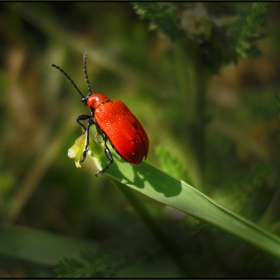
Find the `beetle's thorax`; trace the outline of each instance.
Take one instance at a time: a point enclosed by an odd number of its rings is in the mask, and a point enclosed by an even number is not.
[[[110,99],[102,94],[98,93],[94,93],[90,95],[87,100],[87,105],[91,108],[95,109],[103,103],[105,103],[109,101],[110,101]]]

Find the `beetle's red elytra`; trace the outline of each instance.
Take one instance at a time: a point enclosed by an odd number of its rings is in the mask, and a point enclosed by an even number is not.
[[[83,152],[82,163],[85,159],[88,151],[89,141],[89,132],[92,125],[96,126],[98,134],[102,135],[105,155],[109,160],[104,168],[94,175],[97,176],[105,172],[113,162],[113,157],[107,145],[107,140],[109,140],[112,146],[121,157],[127,162],[138,165],[142,162],[143,158],[147,158],[149,147],[149,139],[144,129],[140,123],[124,103],[118,100],[112,100],[100,93],[92,93],[88,78],[86,65],[87,59],[86,52],[83,59],[84,64],[84,75],[89,92],[87,96],[84,96],[70,77],[62,68],[54,64],[51,65],[61,71],[75,88],[82,97],[82,102],[90,108],[91,115],[81,115],[76,118],[78,124],[82,126],[86,137],[86,141]],[[87,120],[86,126],[81,122]]]

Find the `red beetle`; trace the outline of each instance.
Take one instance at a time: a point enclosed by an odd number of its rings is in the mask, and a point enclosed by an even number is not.
[[[67,73],[58,66],[54,64],[51,65],[63,73],[82,97],[82,102],[90,108],[91,115],[81,115],[77,117],[77,121],[83,128],[86,135],[86,140],[81,161],[82,163],[85,159],[88,151],[89,141],[89,133],[91,125],[96,125],[98,134],[102,135],[104,146],[104,150],[105,154],[109,160],[104,168],[94,175],[97,176],[105,172],[113,162],[113,157],[106,143],[108,139],[112,146],[121,157],[127,162],[138,165],[142,162],[143,158],[147,158],[149,147],[149,142],[148,137],[144,129],[140,123],[123,102],[116,100],[112,100],[105,96],[99,93],[91,93],[91,88],[88,78],[86,64],[87,60],[87,56],[85,52],[83,61],[84,65],[84,74],[89,93],[85,97]],[[80,121],[87,120],[87,124],[86,126]]]

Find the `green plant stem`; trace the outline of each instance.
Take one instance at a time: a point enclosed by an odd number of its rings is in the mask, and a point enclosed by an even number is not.
[[[195,118],[194,134],[193,138],[196,151],[198,168],[200,180],[200,189],[202,192],[205,184],[205,146],[206,124],[206,89],[208,81],[209,76],[209,72],[207,71],[206,67],[196,65],[196,78],[197,90],[196,95],[195,114]]]
[[[196,169],[197,177],[198,189],[203,190],[205,173],[205,148],[206,122],[206,90],[208,81],[210,76],[210,72],[205,66],[201,64],[200,52],[192,42],[186,39],[183,44],[178,41],[174,43],[174,56],[179,96],[181,104],[183,104],[182,109],[182,113],[186,118],[186,140],[190,135],[190,140],[188,150],[194,150],[193,155],[193,160],[197,165],[192,167]]]
[[[115,185],[129,203],[134,210],[139,216],[149,229],[163,248],[174,261],[180,268],[184,276],[191,277],[190,273],[186,267],[186,264],[181,260],[180,255],[174,247],[171,242],[164,234],[160,229],[151,215],[147,209],[139,198],[135,192],[125,185],[110,177],[111,182]]]

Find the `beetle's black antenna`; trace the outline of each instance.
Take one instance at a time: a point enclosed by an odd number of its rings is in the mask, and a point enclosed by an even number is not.
[[[58,66],[54,64],[51,64],[51,66],[56,68],[57,69],[65,75],[69,81],[74,87],[82,97],[82,98],[86,98],[85,97],[81,92],[77,86],[67,73],[61,68]]]
[[[92,93],[88,77],[87,70],[87,65],[86,67],[87,61],[87,53],[84,53],[83,62],[83,68],[85,80],[88,88],[88,92],[89,92],[88,96],[92,94]]]

